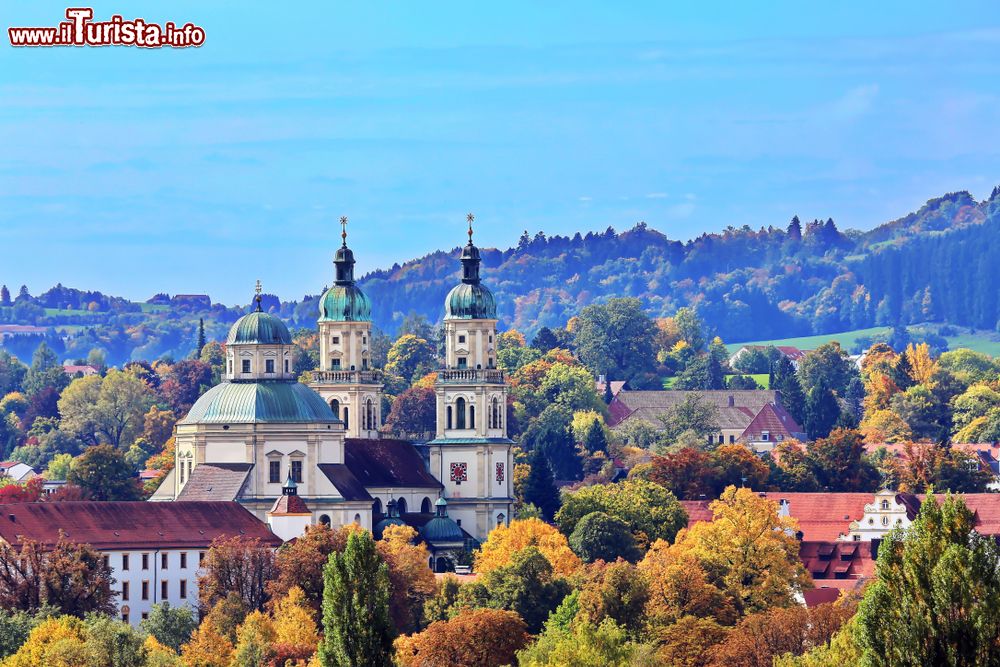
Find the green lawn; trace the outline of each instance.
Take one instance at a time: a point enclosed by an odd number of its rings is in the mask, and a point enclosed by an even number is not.
[[[55,316],[92,316],[100,314],[84,309],[69,309],[45,308],[46,316],[52,317]]]
[[[728,344],[727,349],[733,353],[745,345],[782,346],[791,346],[806,350],[811,350],[827,342],[838,341],[845,349],[851,349],[858,338],[889,334],[890,327],[874,327],[866,329],[830,334]],[[1000,335],[993,332],[981,331],[972,334],[966,329],[956,336],[945,336],[950,349],[966,348],[993,356],[1000,356]],[[926,329],[925,325],[915,325],[907,328],[912,332]],[[936,331],[937,327],[932,325],[932,330]]]
[[[141,303],[140,305],[143,313],[147,313],[162,312],[169,310],[170,306],[163,304],[157,304]]]

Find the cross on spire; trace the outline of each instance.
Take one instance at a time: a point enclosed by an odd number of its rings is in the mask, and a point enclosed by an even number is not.
[[[342,231],[341,238],[342,236],[343,247],[346,247],[346,239],[347,235],[346,228],[348,221],[348,216],[341,216],[340,221],[342,227]]]
[[[261,297],[262,289],[262,285],[260,280],[258,279],[255,286],[255,293],[256,311],[261,313],[262,309],[262,295]]]
[[[466,217],[468,222],[468,228],[469,244],[472,245],[473,241],[473,224],[475,217],[473,213],[469,212]]]

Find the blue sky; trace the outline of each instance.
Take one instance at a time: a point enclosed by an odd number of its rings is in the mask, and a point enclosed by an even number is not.
[[[176,1],[171,3],[133,2],[94,6],[98,20],[116,13],[157,22],[193,22],[206,28],[207,43],[199,49],[72,48],[12,49],[4,36],[0,54],[0,282],[40,291],[57,282],[145,300],[155,292],[206,292],[227,303],[245,302],[255,279],[285,299],[317,292],[332,279],[331,255],[338,244],[339,215],[351,216],[351,238],[362,272],[462,243],[465,211],[476,212],[478,243],[508,248],[524,229],[553,233],[626,228],[641,220],[679,240],[732,225],[784,225],[791,216],[834,218],[841,227],[868,228],[916,209],[929,197],[964,188],[983,199],[1000,180],[1000,20],[992,3],[769,3],[405,2],[245,3]],[[46,0],[5,2],[2,26],[56,25],[67,6]]]

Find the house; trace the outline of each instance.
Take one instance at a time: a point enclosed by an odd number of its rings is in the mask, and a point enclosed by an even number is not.
[[[168,602],[173,606],[188,606],[196,610],[198,598],[197,569],[214,539],[237,536],[258,540],[265,545],[276,549],[283,542],[262,522],[236,502],[179,502],[169,503],[68,501],[64,502],[0,505],[0,541],[18,550],[26,540],[33,540],[48,548],[54,547],[62,535],[70,541],[89,545],[102,554],[111,571],[118,612],[122,620],[137,625],[146,617],[155,603]]]
[[[642,421],[656,429],[664,429],[663,419],[668,418],[675,408],[693,396],[716,408],[716,423],[712,432],[707,437],[709,445],[744,443],[760,452],[769,451],[778,442],[788,439],[805,439],[804,431],[781,405],[779,392],[772,390],[724,390],[678,391],[669,390],[641,391],[621,390],[609,405],[609,426],[614,430],[618,430],[635,421]]]
[[[800,360],[809,352],[793,346],[773,346],[779,352],[791,361],[797,370]],[[729,359],[730,366],[734,366],[741,356],[751,351],[758,351],[763,352],[772,346],[756,345],[744,345],[737,350]]]
[[[78,374],[83,377],[87,377],[100,374],[100,370],[96,367],[91,365],[80,365],[64,364],[63,367],[64,372],[69,376],[74,377]]]
[[[171,302],[175,305],[182,305],[201,308],[211,308],[211,299],[208,295],[198,294],[177,294],[172,297]]]
[[[800,541],[799,556],[819,589],[853,590],[873,575],[880,542],[893,528],[910,526],[927,495],[899,493],[885,489],[874,493],[829,493],[761,492],[760,496],[777,502],[777,514],[795,519],[798,525],[797,537]],[[1000,538],[1000,494],[956,494],[974,514],[975,529],[980,535]],[[709,500],[681,501],[688,514],[688,525],[713,519]],[[806,604],[818,604],[831,594],[827,592],[805,595]]]
[[[25,325],[7,324],[9,325],[0,325],[0,342],[7,338],[26,336],[42,336],[46,334],[48,329],[44,327]]]
[[[979,469],[987,472],[992,476],[992,480],[988,485],[988,489],[992,491],[1000,490],[1000,443],[951,443],[950,447],[962,451],[974,459]],[[908,443],[893,443],[865,442],[864,447],[867,454],[871,455],[883,449],[890,455],[899,459],[905,459],[908,455],[907,451]]]
[[[36,472],[32,467],[20,462],[11,461],[0,462],[0,478],[7,478],[19,483],[27,481],[38,476]]]
[[[620,381],[612,380],[610,383],[610,389],[612,398],[618,395],[626,386],[626,381]],[[606,390],[606,376],[602,375],[595,381],[595,389],[599,396],[604,397]]]

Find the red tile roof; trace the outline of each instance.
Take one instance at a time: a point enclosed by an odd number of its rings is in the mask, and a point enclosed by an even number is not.
[[[303,499],[297,495],[282,495],[276,499],[274,504],[268,513],[273,515],[292,514],[311,514],[311,511]]]
[[[49,546],[58,542],[60,530],[73,542],[88,544],[99,550],[118,550],[148,548],[207,548],[216,537],[243,536],[277,548],[282,541],[272,533],[267,526],[236,502],[109,502],[75,501],[70,502],[34,503],[0,505],[0,539],[18,548],[25,537]]]

